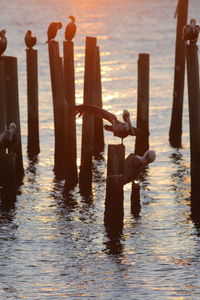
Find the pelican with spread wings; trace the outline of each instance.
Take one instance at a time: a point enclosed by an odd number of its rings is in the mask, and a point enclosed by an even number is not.
[[[85,114],[90,114],[95,115],[95,116],[106,120],[110,122],[112,125],[104,125],[104,128],[109,131],[113,132],[114,136],[116,136],[122,139],[122,143],[123,143],[123,139],[130,135],[133,136],[137,136],[135,135],[141,134],[141,130],[131,126],[130,114],[127,110],[123,110],[123,114],[122,115],[124,122],[119,121],[115,115],[111,113],[106,110],[94,105],[87,105],[83,104],[81,105],[71,106],[68,108],[72,115],[78,115],[79,117]]]

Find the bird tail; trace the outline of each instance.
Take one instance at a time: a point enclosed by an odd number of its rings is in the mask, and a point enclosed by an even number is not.
[[[46,44],[50,41],[48,39],[44,44]]]
[[[111,125],[104,125],[104,128],[108,131],[113,131],[113,126]]]

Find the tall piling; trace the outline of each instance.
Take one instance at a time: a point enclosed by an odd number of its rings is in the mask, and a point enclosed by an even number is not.
[[[125,151],[125,147],[122,143],[118,145],[108,145],[108,152],[107,171],[106,194],[105,205],[105,209],[104,222],[106,226],[113,225],[114,223],[118,224],[123,222],[123,200],[124,196],[123,191],[123,181],[124,169]]]
[[[15,123],[17,128],[16,133],[16,140],[17,140],[15,148],[16,158],[16,170],[17,182],[20,183],[24,174],[23,161],[22,154],[21,135],[20,112],[19,107],[18,84],[17,57],[5,56],[3,57],[4,63],[5,88],[6,106],[6,122],[7,126],[11,123]]]
[[[67,174],[67,161],[66,156],[67,150],[67,146],[66,142],[67,138],[66,136],[67,132],[67,120],[66,122],[67,114],[66,115],[67,108],[67,104],[65,98],[64,81],[62,61],[59,50],[59,45],[57,41],[52,40],[48,42],[49,55],[50,69],[51,80],[52,92],[53,103],[54,121],[55,143],[54,162],[54,171],[57,179],[64,179]]]
[[[27,147],[28,153],[31,157],[36,155],[40,152],[39,139],[39,122],[38,101],[38,61],[37,50],[33,49],[26,49],[26,54],[27,76],[27,100],[28,122],[28,140]]]
[[[198,50],[198,48],[196,45],[187,45],[186,50],[187,48],[187,67],[188,89],[189,111],[190,137],[191,172],[191,203],[192,211],[193,215],[196,215],[200,219],[200,188],[199,190],[200,182],[200,96],[199,73]]]
[[[185,65],[185,45],[182,39],[182,33],[183,27],[187,24],[188,6],[188,0],[178,0],[177,13],[177,18],[176,41],[175,57],[174,78],[173,101],[172,107],[171,120],[169,135],[169,141],[172,147],[181,147],[182,125],[183,104],[184,92]]]
[[[140,53],[142,54],[139,54],[138,63],[138,88],[137,109],[137,128],[138,128],[143,132],[138,136],[136,136],[135,151],[138,155],[143,155],[149,148],[149,54],[144,53]]]
[[[6,114],[5,93],[5,89],[4,72],[4,61],[2,57],[0,57],[0,132],[2,132],[6,127]]]
[[[80,173],[79,176],[80,185],[86,185],[90,186],[92,178],[92,159],[93,151],[94,129],[94,115],[83,114],[82,133],[81,157]],[[95,100],[95,92],[96,86],[95,88],[96,80],[96,38],[92,37],[86,37],[85,63],[84,84],[84,104],[94,104]]]
[[[95,117],[94,120],[94,142],[93,151],[95,156],[96,156],[104,150],[105,143],[104,142],[104,136],[103,119]],[[98,45],[96,48],[96,75],[95,94],[95,100],[94,104],[102,108],[102,93],[101,74],[101,70],[100,55],[100,51]]]
[[[67,125],[66,139],[67,147],[66,151],[67,163],[67,173],[65,183],[65,191],[76,185],[78,181],[77,168],[77,153],[76,130],[76,117],[71,114],[67,111]],[[64,77],[65,93],[67,104],[71,106],[75,105],[75,82],[74,59],[74,45],[72,41],[64,41],[63,44],[64,69]]]

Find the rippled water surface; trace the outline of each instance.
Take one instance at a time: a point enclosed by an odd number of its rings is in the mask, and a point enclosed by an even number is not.
[[[0,0],[0,28],[7,28],[8,46],[6,54],[18,57],[20,106],[21,123],[25,176],[14,208],[8,211],[0,210],[0,299],[163,299],[200,299],[200,233],[190,216],[189,132],[188,125],[187,90],[185,94],[183,133],[183,148],[178,150],[171,148],[168,143],[168,135],[171,113],[173,85],[174,46],[176,21],[173,17],[177,1],[173,0],[62,0],[58,1],[52,0]],[[47,46],[43,45],[49,23],[54,20],[60,20],[65,25],[69,14],[75,14],[78,30],[75,38],[76,102],[82,104],[85,36],[96,36],[101,53],[103,98],[104,107],[120,116],[124,107],[129,109],[133,118],[133,125],[136,121],[137,74],[137,63],[138,53],[149,53],[151,66],[150,77],[150,147],[156,150],[157,160],[148,169],[141,184],[141,208],[140,215],[136,217],[131,212],[130,205],[131,183],[125,186],[124,225],[109,232],[104,225],[104,211],[107,145],[102,160],[94,163],[93,195],[89,199],[81,196],[78,186],[66,196],[62,195],[64,181],[57,182],[53,172],[54,136],[51,89],[49,72]],[[27,29],[31,29],[38,37],[39,67],[40,133],[41,152],[36,160],[29,160],[26,153],[27,139],[26,76],[24,34]],[[199,17],[200,12],[199,0],[190,0],[189,17]],[[134,138],[127,138],[125,142],[127,155],[134,150]],[[81,119],[77,123],[78,145],[78,165],[80,160]],[[108,131],[105,135],[106,144],[117,142]],[[58,33],[58,40],[62,42],[64,29]]]

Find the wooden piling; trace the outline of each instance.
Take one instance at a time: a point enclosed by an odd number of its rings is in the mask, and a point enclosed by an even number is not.
[[[0,186],[2,187],[1,198],[2,202],[9,204],[17,199],[16,198],[16,167],[15,163],[16,155],[15,153],[9,153],[7,154],[0,154]]]
[[[38,102],[38,79],[37,50],[33,49],[26,49],[26,53],[27,73],[27,99],[28,121],[28,140],[27,147],[28,153],[31,157],[36,155],[40,152],[39,139],[39,123]]]
[[[103,151],[104,151],[104,145],[105,147],[104,140],[104,136],[103,119],[95,117],[94,120],[94,144],[93,149],[95,157],[96,156]],[[96,86],[94,104],[102,108],[102,94],[101,75],[100,57],[100,53],[98,45],[96,48],[96,81],[95,88]]]
[[[122,143],[118,145],[108,145],[108,151],[107,174],[106,192],[105,209],[105,220],[104,220],[107,225],[110,223],[121,221],[123,218],[123,197],[124,199],[123,190],[123,177],[124,169],[125,151],[125,147]]]
[[[6,114],[5,93],[5,89],[4,72],[4,61],[2,57],[0,57],[0,132],[4,130],[5,130],[6,126]]]
[[[131,211],[134,217],[138,217],[140,213],[141,208],[140,199],[140,185],[133,182],[132,184],[131,201]]]
[[[199,74],[198,49],[197,45],[187,45],[187,68],[188,88],[189,110],[190,135],[190,139],[191,171],[191,199],[192,211],[194,215],[200,216],[200,188],[199,190],[200,182],[200,97]]]
[[[86,114],[83,116],[82,133],[81,159],[80,173],[79,176],[80,184],[85,184],[86,180],[89,183],[92,179],[92,157],[93,153],[94,121],[94,116]],[[92,37],[86,37],[85,63],[84,86],[84,104],[94,104],[96,84],[96,38]]]
[[[185,45],[182,39],[182,33],[183,27],[187,24],[188,6],[188,0],[178,0],[177,14],[178,18],[177,18],[176,41],[175,57],[174,78],[173,101],[172,107],[171,122],[169,134],[169,141],[172,147],[181,147],[182,125],[183,102],[184,94],[184,89],[185,67]]]
[[[67,126],[66,139],[67,147],[66,151],[67,163],[67,173],[65,183],[65,190],[68,190],[76,185],[78,181],[77,167],[77,163],[76,158],[77,158],[76,127],[76,117],[71,114],[67,110]],[[71,106],[75,105],[75,82],[74,59],[74,45],[72,41],[63,41],[63,48],[64,54],[63,52],[64,62],[64,77],[65,93],[67,104]]]
[[[141,131],[142,129],[142,134],[136,137],[135,152],[139,155],[143,155],[149,148],[149,54],[141,53],[143,54],[139,54],[138,65],[138,89],[137,110],[137,129],[138,127]]]
[[[20,112],[19,107],[18,84],[17,58],[15,57],[5,56],[3,57],[4,63],[5,88],[6,106],[6,122],[7,126],[11,123],[15,123],[17,128],[16,135],[16,140],[17,140],[15,152],[16,154],[16,164],[17,182],[20,183],[24,174],[23,161],[22,154],[21,135]]]
[[[62,59],[59,52],[59,45],[57,41],[48,41],[49,54],[50,70],[52,90],[53,103],[54,119],[55,144],[54,161],[54,171],[57,179],[65,179],[67,172],[67,162],[66,158],[67,148],[66,142],[67,138],[66,136],[67,132],[66,120],[67,116],[66,112],[67,108],[67,104],[65,99],[64,82],[63,72]]]

